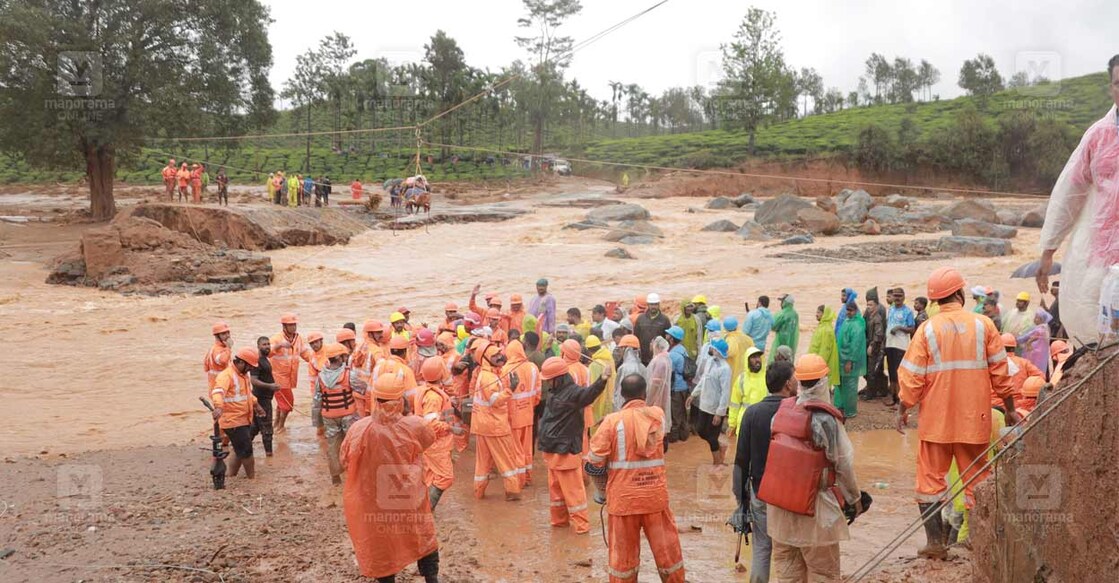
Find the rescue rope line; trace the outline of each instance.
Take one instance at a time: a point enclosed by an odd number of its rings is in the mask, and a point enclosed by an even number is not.
[[[329,131],[265,134],[249,134],[230,136],[184,137],[152,137],[146,138],[153,141],[197,142],[206,141],[232,141],[248,139],[259,139],[322,136],[380,133],[395,131],[413,130],[417,126],[397,126],[395,127]]]
[[[1100,371],[1119,355],[1118,349],[1102,361],[1083,378],[1066,389],[1060,394],[1050,398],[1056,401],[1039,414],[1030,416],[1027,422],[1013,427],[1021,427],[1022,431],[1014,433],[1013,440],[1003,444],[1001,439],[989,445],[987,449],[969,465],[945,491],[929,510],[874,555],[846,580],[850,583],[857,583],[868,575],[907,539],[914,534],[930,518],[934,516],[956,496],[961,494],[998,461],[1018,444],[1031,431],[1079,390]],[[990,451],[999,445],[1004,445],[985,464],[964,482],[963,478],[980,459],[984,459]],[[956,495],[952,493],[953,489],[962,483],[960,490]]]

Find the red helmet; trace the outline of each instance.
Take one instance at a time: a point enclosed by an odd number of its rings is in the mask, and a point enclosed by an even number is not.
[[[425,328],[418,331],[416,335],[416,342],[419,347],[433,347],[435,344],[435,338],[434,333],[429,329]]]

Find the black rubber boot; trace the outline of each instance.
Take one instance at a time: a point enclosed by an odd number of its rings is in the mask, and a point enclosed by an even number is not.
[[[420,559],[417,563],[417,570],[424,578],[425,583],[438,583],[439,558],[438,551],[435,551],[430,554]]]
[[[430,506],[433,512],[434,511],[444,491],[433,485],[429,487],[429,496]]]
[[[945,544],[948,529],[939,512],[935,512],[932,516],[928,516],[924,523],[927,542],[918,552],[919,557],[943,560],[947,558],[947,548]],[[927,516],[935,504],[929,503],[919,503],[918,505],[922,516]]]

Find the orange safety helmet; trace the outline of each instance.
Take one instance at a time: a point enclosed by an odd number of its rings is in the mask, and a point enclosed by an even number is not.
[[[550,380],[559,377],[568,373],[569,369],[568,365],[562,358],[556,357],[549,357],[543,364],[541,370],[541,378],[544,380]]]
[[[212,325],[212,335],[217,335],[223,333],[227,333],[231,331],[227,323],[223,321],[218,321]]]
[[[640,349],[640,341],[635,335],[631,334],[627,334],[619,341],[618,346],[626,348]]]
[[[476,364],[482,364],[482,359],[485,349],[489,347],[491,341],[484,339],[480,339],[471,344],[470,348],[473,352],[472,356]]]
[[[647,302],[647,296],[638,296],[634,298],[634,303],[636,307],[642,310],[646,310],[648,305]]]
[[[386,400],[394,400],[402,398],[405,390],[405,386],[403,375],[399,373],[384,373],[377,377],[373,384],[373,389],[372,393],[375,398]]]
[[[453,302],[448,302],[444,307],[444,311],[456,311],[457,313],[458,308],[457,304]]]
[[[500,318],[501,314],[499,309],[490,307],[486,313],[486,319],[493,319]]]
[[[340,343],[346,341],[356,341],[356,337],[355,332],[347,328],[343,328],[343,329],[336,333],[336,342]]]
[[[433,347],[435,344],[435,337],[433,332],[430,329],[424,328],[417,332],[416,339],[417,346],[422,347]]]
[[[503,301],[500,296],[494,295],[493,297],[487,300],[488,305],[501,307],[503,305]]]
[[[455,334],[449,331],[442,332],[436,337],[437,341],[442,343],[449,347],[454,347],[456,342],[455,338]]]
[[[1002,333],[1001,337],[1004,348],[1017,348],[1017,342],[1016,338],[1013,334],[1007,333]]]
[[[322,332],[312,332],[307,335],[307,342],[312,343],[318,341],[322,341],[324,338]]]
[[[808,381],[821,379],[829,375],[830,370],[826,362],[818,355],[810,353],[802,356],[796,361],[794,376],[797,380],[804,381]]]
[[[1060,359],[1061,356],[1067,357],[1069,355],[1070,347],[1064,340],[1058,340],[1051,343],[1050,352],[1051,358],[1056,359]]]
[[[297,324],[297,318],[294,313],[286,313],[281,316],[280,323],[283,324]]]
[[[242,347],[236,351],[235,358],[240,360],[255,368],[259,366],[259,352],[257,349],[249,347]]]
[[[330,343],[323,348],[324,355],[328,360],[339,356],[345,356],[349,354],[348,349],[343,345],[339,343]]]
[[[363,325],[363,333],[367,334],[375,332],[384,332],[384,325],[381,321],[377,320],[366,320]]]
[[[510,302],[511,306],[514,305],[523,305],[523,297],[519,294],[512,294],[510,297]]]
[[[1023,385],[1022,391],[1023,397],[1037,398],[1041,389],[1045,384],[1043,377],[1033,376],[1027,378]]]
[[[571,360],[578,361],[582,352],[581,344],[576,339],[569,339],[562,342],[560,349],[562,357]]]
[[[392,337],[388,345],[390,350],[405,350],[409,348],[410,341],[403,336],[398,335]]]
[[[410,310],[405,306],[400,306],[396,311],[402,314],[410,314]]]
[[[933,301],[941,300],[950,296],[957,291],[965,287],[966,283],[963,277],[956,269],[949,267],[942,267],[932,272],[928,280],[927,293],[929,299]]]
[[[447,370],[444,361],[438,357],[431,357],[424,360],[421,366],[421,376],[424,381],[431,383],[438,383],[442,381],[446,378]]]

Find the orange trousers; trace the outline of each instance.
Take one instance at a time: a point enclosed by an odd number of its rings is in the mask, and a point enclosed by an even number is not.
[[[522,485],[526,486],[531,484],[531,472],[533,464],[533,426],[531,425],[521,428],[513,428],[512,433],[515,440],[519,444],[520,450],[523,455],[523,462],[519,465],[523,471],[522,478]]]
[[[429,487],[433,485],[441,490],[448,490],[454,482],[454,469],[451,455],[452,445],[452,435],[448,434],[436,440],[433,445],[423,452],[423,474],[424,484]]]
[[[275,397],[278,410],[289,412],[293,410],[294,400],[293,390],[290,388],[282,388],[275,391]]]
[[[972,465],[973,461],[982,456],[989,444],[941,443],[921,441],[918,454],[916,481],[917,502],[927,503],[936,502],[942,493],[948,489],[946,478],[954,458],[960,471],[970,467],[966,474],[962,475],[962,479],[965,483],[972,475],[976,474],[984,463],[981,459]],[[974,486],[985,478],[985,474],[973,482],[965,490],[965,505],[969,510],[974,504]]]
[[[671,510],[667,508],[661,512],[644,514],[626,515],[609,515],[608,522],[609,561],[607,572],[611,583],[636,582],[640,561],[640,534],[644,532],[651,548],[661,581],[667,583],[685,583],[685,571],[676,523]]]
[[[514,439],[512,435],[496,436],[486,436],[476,435],[476,459],[474,481],[474,496],[479,499],[484,497],[489,480],[489,470],[495,466],[502,479],[506,495],[519,495],[522,487],[521,466],[522,457],[519,445]]]
[[[543,456],[548,469],[548,478],[551,525],[557,527],[573,524],[576,533],[583,534],[590,531],[586,491],[582,477],[582,457],[575,454],[564,454],[544,453]]]

